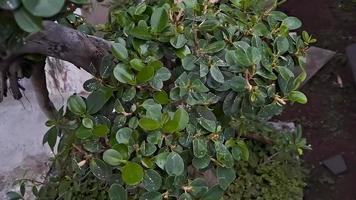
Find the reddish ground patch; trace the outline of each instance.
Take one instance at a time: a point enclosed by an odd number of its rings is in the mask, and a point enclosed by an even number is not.
[[[305,155],[306,162],[311,168],[310,182],[306,192],[305,200],[356,200],[356,89],[351,70],[347,63],[345,52],[346,46],[356,42],[356,0],[350,0],[339,1],[333,0],[290,0],[282,7],[288,14],[299,17],[304,22],[304,28],[318,39],[318,46],[333,50],[338,52],[336,56],[302,88],[309,98],[309,103],[306,105],[296,105],[288,107],[280,119],[297,122],[302,124],[304,128],[304,133],[314,150]],[[320,164],[321,161],[337,154],[342,154],[346,161],[349,170],[344,174],[340,176],[334,176]],[[342,83],[338,80],[338,76]]]

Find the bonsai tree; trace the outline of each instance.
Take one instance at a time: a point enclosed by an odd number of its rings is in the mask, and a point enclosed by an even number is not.
[[[234,164],[250,160],[247,142],[252,140],[269,145],[276,143],[270,136],[257,131],[257,127],[282,111],[284,105],[289,102],[306,103],[307,99],[298,89],[305,78],[305,55],[309,44],[316,41],[304,31],[300,37],[295,31],[303,25],[298,19],[275,10],[279,3],[275,0],[185,0],[179,1],[157,0],[138,3],[122,2],[111,9],[108,23],[99,27],[105,34],[104,39],[89,35],[93,29],[80,16],[73,14],[74,10],[87,2],[83,0],[32,1],[28,0],[0,0],[1,14],[1,24],[0,97],[6,95],[7,78],[15,100],[21,98],[21,85],[16,81],[24,76],[31,76],[43,107],[51,119],[46,123],[50,128],[42,140],[56,152],[48,179],[44,185],[38,185],[34,181],[32,192],[39,199],[158,199],[220,199],[238,175]],[[91,73],[94,77],[84,83],[84,89],[91,93],[87,97],[73,95],[68,100],[67,104],[56,112],[49,98],[45,85],[44,60],[47,55],[68,61]],[[21,181],[21,193],[9,192],[11,199],[22,199],[25,192],[25,181]],[[297,145],[293,150],[300,153],[305,146]]]

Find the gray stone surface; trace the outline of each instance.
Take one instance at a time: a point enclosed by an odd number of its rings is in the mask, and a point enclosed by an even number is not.
[[[325,66],[335,54],[335,52],[330,50],[324,49],[317,47],[311,46],[313,47],[310,47],[307,53],[307,62],[305,68],[307,73],[307,77],[305,81],[304,80],[303,85],[307,82],[324,66]]]
[[[321,162],[335,175],[338,175],[347,171],[347,167],[344,158],[343,160],[343,156],[339,154],[339,155],[334,156],[327,159]]]
[[[27,89],[24,93],[24,97],[19,101],[14,100],[11,96],[4,99],[0,106],[0,196],[0,200],[6,199],[5,195],[7,191],[14,189],[11,184],[17,179],[21,179],[26,172],[26,178],[41,180],[43,176],[48,170],[47,162],[52,155],[47,145],[43,146],[42,141],[43,136],[48,128],[44,125],[47,119],[38,104],[31,84],[29,80],[24,79],[21,84]],[[84,81],[90,78],[91,76],[75,67],[59,60],[60,67],[53,67],[48,71],[48,64],[46,67],[48,88],[52,99],[54,103],[57,107],[61,106],[65,103],[65,99],[72,93],[83,93],[82,85]],[[33,199],[26,196],[26,200]]]
[[[348,60],[348,64],[351,68],[353,73],[353,76],[356,84],[356,43],[351,45],[350,45],[346,48],[346,52]]]

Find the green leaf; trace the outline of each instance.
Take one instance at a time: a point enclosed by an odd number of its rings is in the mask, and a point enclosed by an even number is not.
[[[226,43],[225,42],[221,40],[222,41],[217,41],[210,44],[205,47],[204,50],[206,53],[211,54],[216,53],[224,49],[226,45]]]
[[[141,26],[137,26],[137,27],[132,28],[129,32],[130,35],[136,38],[144,40],[149,40],[153,37],[151,35],[148,27]]]
[[[206,119],[204,117],[200,117],[199,119],[198,117],[198,122],[202,127],[210,132],[215,132],[217,127],[216,127],[217,125],[215,121]]]
[[[226,190],[230,185],[236,178],[236,176],[235,169],[231,168],[227,168],[219,167],[217,169],[217,176],[219,184],[222,189]]]
[[[100,111],[103,107],[109,100],[112,96],[113,92],[111,88],[106,87],[102,87],[90,94],[87,98],[87,109],[89,114],[94,114]]]
[[[294,78],[294,75],[292,71],[286,67],[282,66],[277,66],[277,69],[280,74],[284,80],[285,79],[287,81],[291,79],[293,76]]]
[[[32,14],[39,17],[51,17],[55,15],[60,12],[63,6],[64,6],[65,0],[22,0],[22,2],[25,8]]]
[[[14,16],[17,24],[18,24],[21,29],[27,32],[31,33],[40,31],[42,28],[42,19],[38,17],[36,17],[32,15],[27,11],[23,8],[20,8],[20,9],[14,12]]]
[[[249,159],[249,151],[247,146],[245,142],[243,141],[238,141],[237,144],[240,149],[242,157],[242,158],[244,161],[248,161]]]
[[[53,150],[54,147],[57,141],[58,131],[57,127],[53,126],[55,127],[50,128],[46,133],[43,138],[42,144],[43,142],[43,144],[48,143],[49,147]]]
[[[193,166],[198,169],[203,169],[209,166],[211,159],[210,161],[210,156],[206,155],[205,157],[201,158],[194,157],[192,161]]]
[[[200,199],[201,196],[205,195],[208,191],[208,187],[206,183],[206,180],[205,180],[201,178],[197,178],[193,180],[190,185],[191,185],[192,189],[191,193],[195,198],[196,199]]]
[[[148,170],[147,170],[143,180],[143,186],[146,190],[150,192],[153,191],[158,191],[160,188],[162,184],[162,180],[161,176],[157,171],[150,169]]]
[[[203,200],[218,200],[222,198],[224,194],[224,190],[219,187],[219,185],[217,185],[215,186],[208,191],[208,193],[206,193],[202,199]]]
[[[113,54],[118,60],[123,61],[127,61],[128,59],[128,52],[126,48],[123,44],[119,43],[116,43],[112,44],[112,52]]]
[[[120,129],[119,129],[116,134],[116,139],[119,144],[129,144],[130,140],[130,139],[132,136],[133,130],[131,128],[125,127]]]
[[[261,23],[256,24],[253,28],[252,30],[255,35],[260,36],[267,36],[270,32],[267,27],[264,23],[260,22]]]
[[[7,192],[6,195],[9,200],[20,200],[24,199],[21,194],[18,193],[13,191],[9,191],[11,192]]]
[[[93,133],[95,136],[102,137],[106,136],[110,131],[107,125],[101,124],[94,126]]]
[[[185,56],[182,60],[182,65],[184,69],[189,71],[193,70],[196,66],[195,63],[197,59],[195,55],[190,54],[190,55]]]
[[[141,59],[135,58],[131,60],[130,63],[131,67],[136,70],[139,71],[141,71],[145,66],[145,64]]]
[[[88,4],[89,2],[89,0],[69,0],[72,2],[76,4],[83,5],[84,4]]]
[[[244,78],[241,76],[235,76],[226,82],[228,83],[228,84],[230,88],[236,92],[242,92],[246,90],[246,82],[245,78]]]
[[[134,75],[131,71],[127,65],[120,63],[114,68],[113,74],[114,72],[114,77],[119,81],[123,83],[127,83],[133,85],[135,84],[135,79]]]
[[[184,129],[187,125],[189,121],[189,115],[185,109],[181,108],[179,108],[174,114],[173,119],[167,122],[163,128],[164,131],[170,133],[172,133],[176,131],[180,131]]]
[[[92,129],[94,125],[93,121],[89,118],[86,117],[82,119],[82,124],[85,128]]]
[[[210,20],[205,20],[204,22],[199,25],[199,29],[203,31],[212,31],[216,29],[219,25],[219,21],[215,19],[208,19]]]
[[[136,78],[137,82],[137,83],[141,84],[146,82],[150,80],[154,77],[155,73],[154,75],[154,70],[153,66],[149,65],[145,67],[138,73]]]
[[[172,152],[167,156],[167,157],[165,165],[165,169],[167,173],[171,176],[178,176],[182,174],[183,174],[184,170],[184,162],[182,158],[178,153]]]
[[[205,139],[197,138],[193,140],[193,152],[194,156],[198,158],[202,158],[206,156],[208,151],[207,141]]]
[[[174,48],[179,49],[183,47],[187,42],[188,41],[185,37],[184,34],[180,34],[176,36],[171,38],[170,41],[170,43]]]
[[[138,5],[136,7],[134,14],[138,16],[145,12],[145,11],[147,7],[147,5],[143,2]]]
[[[127,162],[125,166],[122,169],[122,178],[124,182],[128,185],[132,186],[137,185],[143,180],[144,174],[143,168],[139,164],[132,162]]]
[[[112,170],[110,166],[108,165],[103,161],[95,158],[91,160],[89,166],[90,164],[90,170],[97,178],[101,180],[105,180],[109,179],[112,175]]]
[[[224,83],[225,79],[224,81],[224,77],[222,73],[218,67],[216,66],[212,66],[210,69],[210,73],[213,79],[218,82],[220,83]]]
[[[180,195],[178,199],[179,200],[193,200],[192,196],[188,193],[184,193]]]
[[[178,108],[178,109],[175,113],[173,119],[174,121],[178,122],[178,126],[177,131],[181,131],[181,130],[185,129],[189,121],[189,116],[188,112],[184,109],[182,108]]]
[[[127,88],[124,92],[122,96],[122,100],[126,102],[132,101],[136,95],[136,88],[132,86],[132,87]]]
[[[167,94],[164,90],[160,91],[159,91],[154,94],[154,100],[160,104],[164,105],[169,103],[170,102],[169,98]]]
[[[155,153],[155,152],[157,149],[157,148],[154,144],[143,142],[142,143],[140,149],[141,152],[143,156],[150,156]]]
[[[286,25],[284,26],[288,27],[289,30],[294,30],[300,28],[302,25],[302,23],[298,18],[294,17],[289,17],[285,18],[282,22],[282,25]]]
[[[121,154],[117,151],[113,149],[109,149],[105,151],[103,155],[103,160],[110,165],[115,166],[117,166],[123,163],[124,159],[124,155]]]
[[[141,195],[139,199],[140,200],[162,200],[162,194],[158,192],[153,191],[151,192],[147,192]]]
[[[162,169],[165,169],[166,161],[167,163],[167,158],[169,154],[168,152],[164,152],[162,153],[161,153],[156,156],[155,157],[155,162],[158,167]]]
[[[215,142],[215,147],[217,160],[221,163],[223,167],[230,168],[232,168],[234,164],[234,162],[233,158],[231,154],[225,145],[220,142]]]
[[[0,0],[0,8],[2,9],[9,10],[13,10],[17,9],[20,5],[21,4],[20,0]]]
[[[121,185],[117,184],[112,184],[110,187],[108,192],[110,200],[126,200],[128,199],[126,190]]]
[[[282,36],[278,37],[277,37],[275,41],[277,46],[278,53],[281,55],[285,53],[289,50],[289,42],[287,38]]]
[[[154,9],[150,20],[151,27],[151,31],[154,33],[158,33],[163,31],[163,30],[167,25],[169,21],[169,18],[166,10],[162,7],[160,8],[158,8]]]
[[[155,130],[159,128],[160,128],[160,123],[156,120],[149,118],[141,118],[139,121],[139,125],[142,129],[150,131]]]
[[[306,104],[307,102],[307,97],[302,92],[298,91],[293,91],[289,93],[288,98],[290,100],[294,102],[296,102],[302,104]]]
[[[93,135],[92,130],[84,127],[85,126],[81,126],[76,130],[75,135],[76,137],[80,139],[86,139],[92,136]]]

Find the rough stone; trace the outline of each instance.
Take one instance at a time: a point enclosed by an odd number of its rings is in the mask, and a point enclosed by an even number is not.
[[[355,83],[356,83],[356,42],[355,44],[349,45],[346,49],[346,53],[348,60],[348,64],[351,68],[352,70]]]
[[[321,162],[335,175],[338,175],[347,171],[347,167],[344,159],[342,155],[338,154],[338,155],[331,157]]]
[[[302,83],[303,85],[309,81],[329,60],[335,55],[335,52],[330,50],[324,49],[317,47],[315,47],[313,46],[309,48],[307,54],[307,62],[305,67],[307,75],[306,80]]]

